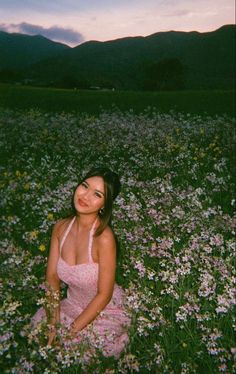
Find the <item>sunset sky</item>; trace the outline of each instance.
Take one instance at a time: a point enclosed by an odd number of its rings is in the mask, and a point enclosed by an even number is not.
[[[235,24],[235,0],[229,0],[108,0],[13,0],[0,0],[0,30],[11,32],[18,32],[31,35],[40,34],[50,39],[74,46],[89,40],[96,40],[103,41],[130,36],[146,36],[157,32],[173,30],[180,31],[196,31],[203,32],[212,31],[226,24]]]

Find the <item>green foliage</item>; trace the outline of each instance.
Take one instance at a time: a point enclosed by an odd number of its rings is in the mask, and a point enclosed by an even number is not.
[[[22,74],[21,74],[17,71],[9,69],[3,69],[1,70],[0,71],[0,82],[5,83],[13,83],[21,80],[22,78]]]
[[[178,90],[184,88],[184,67],[180,60],[176,59],[164,59],[157,62],[153,63],[146,68],[146,72],[147,78],[144,84],[144,89],[149,90],[158,90],[162,91],[169,90]]]

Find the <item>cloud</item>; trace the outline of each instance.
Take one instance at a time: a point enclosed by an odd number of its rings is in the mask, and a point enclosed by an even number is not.
[[[0,30],[8,32],[16,32],[31,35],[41,35],[52,40],[67,43],[72,45],[81,44],[84,40],[84,36],[77,31],[71,28],[67,28],[56,26],[54,26],[47,28],[37,25],[31,24],[24,22],[17,24],[0,24]]]
[[[189,10],[185,9],[176,9],[176,10],[168,12],[168,13],[163,14],[164,17],[177,17],[188,16],[192,14],[193,12]]]

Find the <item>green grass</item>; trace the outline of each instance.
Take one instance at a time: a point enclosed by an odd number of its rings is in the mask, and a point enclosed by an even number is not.
[[[172,110],[180,112],[195,114],[202,114],[217,115],[226,114],[231,116],[235,116],[235,91],[225,91],[221,90],[207,91],[191,91],[159,92],[121,91],[100,91],[72,90],[18,86],[0,84],[0,106],[15,109],[24,109],[37,108],[43,111],[58,112],[69,112],[73,111],[80,112],[86,112],[92,114],[98,114],[102,108],[106,110],[110,110],[112,105],[114,105],[123,111],[133,109],[135,113],[139,113],[149,106],[154,107],[160,112],[168,112]]]

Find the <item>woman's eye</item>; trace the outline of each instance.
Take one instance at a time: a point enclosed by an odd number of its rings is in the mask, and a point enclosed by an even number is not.
[[[96,192],[95,195],[97,197],[102,198],[102,195]]]

